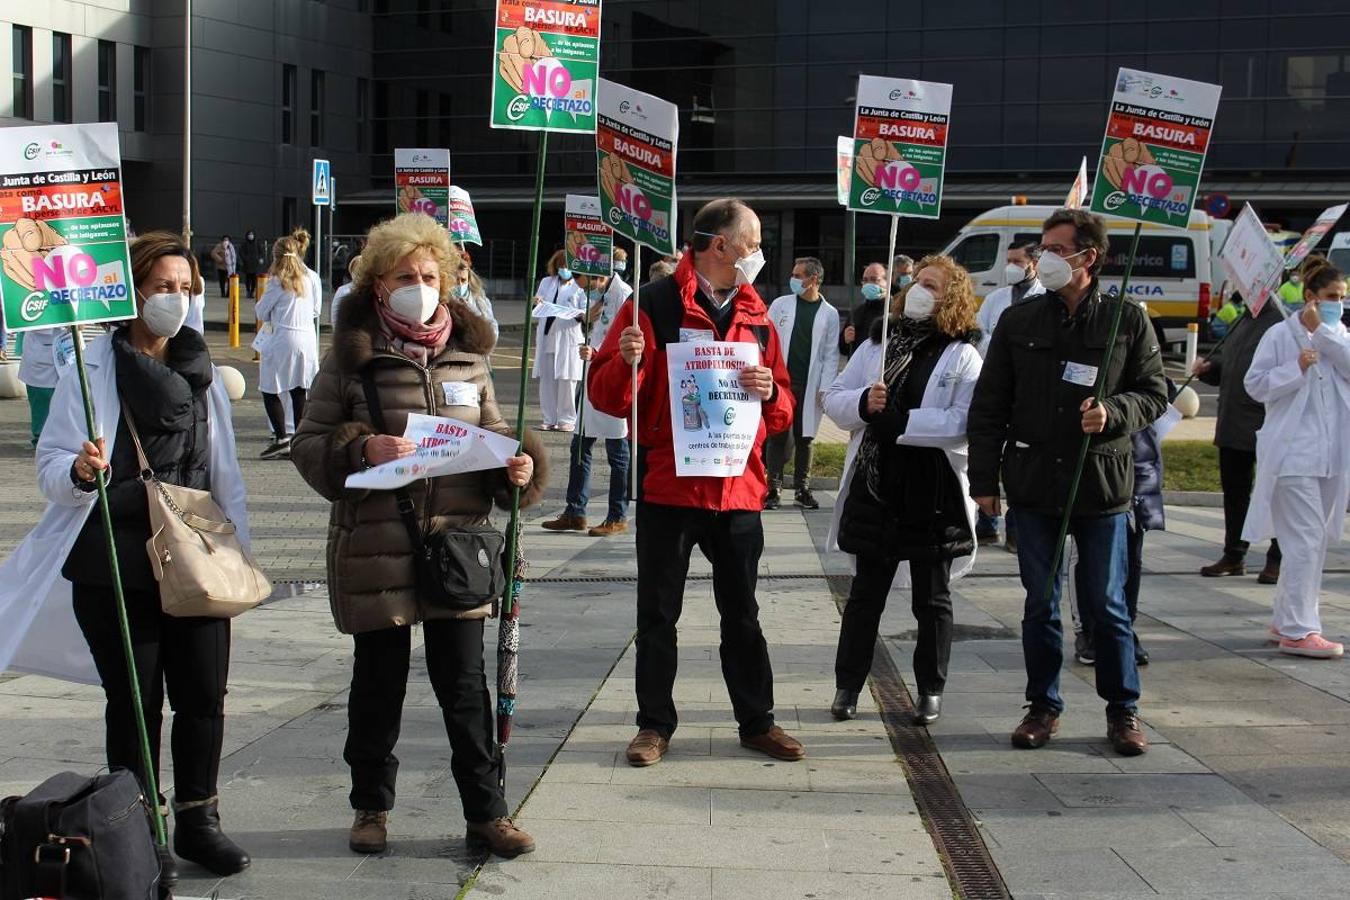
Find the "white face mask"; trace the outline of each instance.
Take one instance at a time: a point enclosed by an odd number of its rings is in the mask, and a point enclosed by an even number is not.
[[[389,293],[387,302],[394,315],[412,324],[423,324],[430,320],[434,314],[439,303],[439,291],[435,288],[423,283],[403,286]]]
[[[914,283],[909,288],[905,296],[903,312],[904,317],[916,320],[928,319],[932,314],[936,304],[936,299],[932,293],[920,283]]]
[[[1074,269],[1067,261],[1087,251],[1080,251],[1067,257],[1062,257],[1055,253],[1049,252],[1044,252],[1039,262],[1038,277],[1047,290],[1056,291],[1064,287],[1072,280]]]
[[[142,295],[144,302],[140,315],[147,328],[155,335],[166,338],[174,337],[181,329],[186,319],[189,309],[189,296],[184,293],[160,293],[148,296]]]
[[[737,271],[736,285],[751,285],[766,262],[761,248],[752,253],[736,260],[734,264]]]
[[[1019,264],[1010,262],[1005,267],[1005,273],[1007,280],[1010,285],[1021,284],[1028,276],[1028,269]]]

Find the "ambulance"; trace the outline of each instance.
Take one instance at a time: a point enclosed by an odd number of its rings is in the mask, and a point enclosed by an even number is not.
[[[1350,232],[1341,232],[1334,235],[1327,254],[1330,262],[1343,272],[1350,272]]]
[[[1184,328],[1188,323],[1206,321],[1222,274],[1216,256],[1232,225],[1227,220],[1215,220],[1202,211],[1192,211],[1187,229],[1143,223],[1134,269],[1127,290],[1133,298],[1144,302],[1160,338],[1164,328]],[[995,208],[972,219],[943,250],[969,271],[980,300],[1008,282],[1004,273],[1007,249],[1017,243],[1040,240],[1042,224],[1059,206],[1012,205]],[[1110,253],[1100,278],[1104,291],[1118,292],[1136,221],[1106,215]]]

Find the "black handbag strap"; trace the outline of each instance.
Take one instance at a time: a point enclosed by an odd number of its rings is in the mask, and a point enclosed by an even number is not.
[[[414,552],[419,559],[424,555],[424,542],[412,498],[404,486],[394,489],[397,508],[409,537]],[[361,381],[371,421],[379,434],[388,433],[377,388],[374,381],[372,366],[368,365],[362,372]]]

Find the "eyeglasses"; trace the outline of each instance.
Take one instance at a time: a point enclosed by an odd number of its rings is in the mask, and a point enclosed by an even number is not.
[[[1039,249],[1043,253],[1052,253],[1065,258],[1075,256],[1084,251],[1077,251],[1073,246],[1066,246],[1059,244],[1042,244]]]

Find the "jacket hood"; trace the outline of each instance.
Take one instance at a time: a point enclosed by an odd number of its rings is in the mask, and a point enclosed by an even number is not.
[[[384,343],[373,289],[355,290],[346,297],[340,307],[334,334],[332,351],[341,370],[349,373],[360,372]],[[456,351],[481,355],[489,353],[497,342],[489,322],[459,300],[452,298],[446,301],[453,325],[449,341],[444,352]]]

